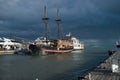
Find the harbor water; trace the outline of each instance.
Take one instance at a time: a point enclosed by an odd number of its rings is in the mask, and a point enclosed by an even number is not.
[[[85,50],[75,51],[71,53],[63,54],[53,54],[45,56],[33,56],[21,54],[11,55],[6,55],[0,56],[0,80],[78,80],[78,76],[79,77],[84,74],[84,73],[90,69],[91,69],[97,65],[102,61],[108,57],[107,51],[110,49],[114,48],[113,42],[112,44],[111,41],[92,40],[91,40],[84,40],[85,46]]]

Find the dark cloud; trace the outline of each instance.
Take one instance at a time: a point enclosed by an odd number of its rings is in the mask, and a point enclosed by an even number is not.
[[[116,14],[120,14],[120,4],[119,6],[120,2],[119,0],[102,0],[96,1],[98,0],[93,0],[93,2],[96,6],[97,7],[103,11],[106,12]]]
[[[85,35],[87,39],[88,35],[90,37],[98,37],[104,33],[105,34],[107,34],[103,36],[106,37],[110,35],[119,35],[118,31],[120,24],[120,1],[118,0],[75,0],[76,1],[70,0],[33,0],[0,0],[0,34],[4,34],[3,33],[7,34],[11,33],[21,36],[19,35],[24,36],[24,35],[32,37],[37,37],[35,36],[30,36],[33,35],[40,35],[44,33],[44,25],[42,21],[43,13],[43,9],[46,4],[47,6],[48,16],[50,17],[49,26],[51,30],[52,31],[49,31],[53,34],[57,32],[57,30],[53,32],[52,30],[55,29],[56,29],[57,26],[55,22],[56,14],[56,9],[58,8],[60,9],[60,13],[62,20],[62,31],[67,32],[71,32],[76,35],[82,34],[81,36],[85,37]]]

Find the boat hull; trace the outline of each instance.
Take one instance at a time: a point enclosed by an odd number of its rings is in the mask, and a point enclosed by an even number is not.
[[[84,50],[84,47],[73,47],[73,50]]]
[[[71,50],[54,50],[44,49],[45,52],[49,52],[53,53],[51,52],[58,53],[68,53],[73,51]]]
[[[120,45],[116,45],[117,48],[120,48]]]
[[[54,49],[56,50],[52,49],[42,49],[42,53],[69,53],[73,51],[71,50],[58,50]]]

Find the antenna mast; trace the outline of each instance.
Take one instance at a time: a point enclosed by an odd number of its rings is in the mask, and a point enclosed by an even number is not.
[[[58,28],[58,38],[60,38],[60,31],[61,33],[60,27],[61,19],[59,13],[59,9],[57,9],[57,17],[55,21],[56,21]]]
[[[45,35],[47,41],[49,33],[48,28],[48,21],[49,19],[47,14],[46,5],[44,8],[44,17],[42,19],[45,25],[45,32],[46,30]]]

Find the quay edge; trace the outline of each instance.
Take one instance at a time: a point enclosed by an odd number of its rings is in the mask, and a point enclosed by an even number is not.
[[[97,66],[94,68],[88,71],[87,74],[86,74],[83,76],[78,77],[78,80],[120,80],[120,51],[115,51],[110,53],[112,53],[111,56],[110,54],[108,58],[101,63],[99,64],[101,65]],[[115,58],[116,61],[117,60],[118,67],[113,67],[114,64],[117,64],[113,62]],[[117,72],[116,70],[117,68]]]

